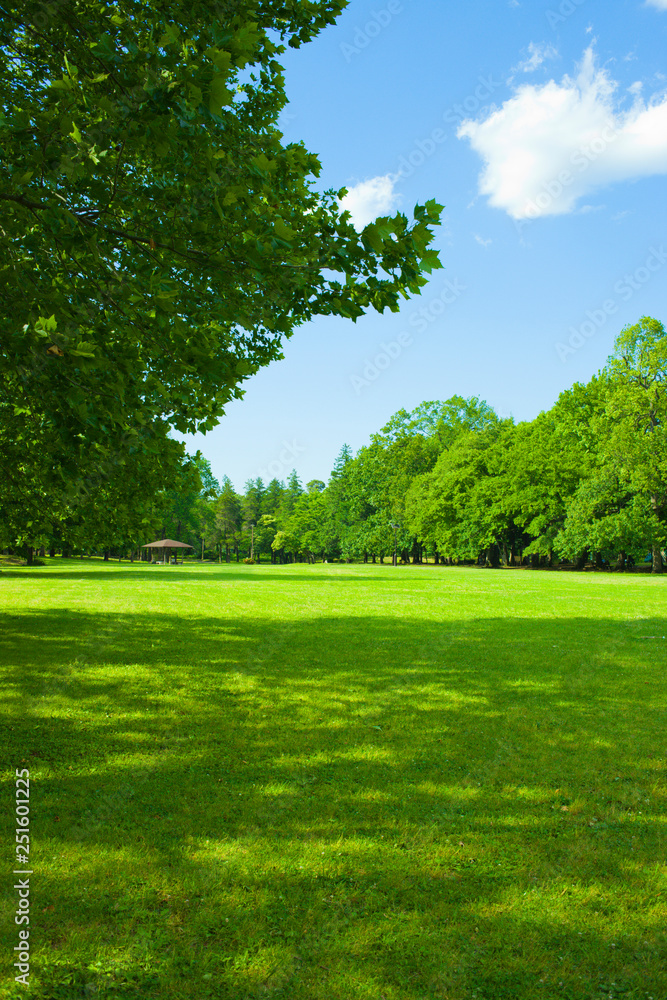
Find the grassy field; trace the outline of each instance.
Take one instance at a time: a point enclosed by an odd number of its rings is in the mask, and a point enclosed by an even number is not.
[[[667,579],[616,575],[379,566],[135,566],[53,559],[43,568],[6,568],[0,577],[0,635],[4,872],[2,889],[2,997],[119,998],[345,1000],[667,998],[667,850],[666,825]],[[13,886],[15,767],[31,769],[31,987],[13,985],[16,894]]]

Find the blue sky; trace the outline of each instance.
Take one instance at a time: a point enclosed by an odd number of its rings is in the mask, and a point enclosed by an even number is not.
[[[338,318],[321,319],[299,328],[285,347],[285,357],[247,381],[244,399],[230,405],[220,425],[208,435],[188,439],[189,450],[201,449],[219,478],[227,474],[239,490],[248,478],[285,478],[294,467],[304,483],[314,478],[326,479],[343,442],[356,450],[398,410],[456,394],[484,397],[501,415],[530,420],[575,381],[586,381],[604,364],[622,327],[647,314],[667,322],[664,293],[667,286],[667,0],[465,0],[352,0],[340,20],[309,45],[284,57],[290,103],[281,120],[287,141],[300,140],[322,160],[321,189],[348,187],[347,204],[360,227],[377,214],[405,210],[432,197],[446,206],[437,241],[444,267],[399,314],[369,314],[355,324]]]

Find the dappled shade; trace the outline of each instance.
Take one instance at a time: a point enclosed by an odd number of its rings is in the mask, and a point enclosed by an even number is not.
[[[51,606],[29,607],[6,619],[0,640],[7,717],[22,755],[15,766],[30,766],[39,788],[41,835],[57,860],[42,876],[41,932],[53,953],[36,952],[46,996],[54,996],[59,975],[77,974],[73,941],[80,944],[81,988],[132,985],[149,996],[175,982],[182,996],[253,1000],[264,993],[298,998],[362,997],[344,985],[353,975],[369,995],[418,1000],[425,996],[533,997],[545,978],[544,996],[557,995],[564,976],[573,999],[651,984],[651,996],[665,995],[663,969],[655,954],[664,918],[658,907],[641,906],[656,858],[664,857],[661,789],[662,665],[654,653],[666,627],[651,580],[602,580],[525,573],[504,578],[504,590],[496,589],[494,575],[453,570],[426,578],[401,570],[400,584],[357,567],[320,576],[188,568],[189,591],[139,568],[98,569],[87,572],[96,586],[107,580],[105,608],[59,606],[60,575]],[[107,603],[154,579],[161,611]],[[214,613],[205,583],[228,588],[224,613]],[[618,614],[627,599],[643,603],[644,619]],[[86,967],[113,948],[108,974]],[[396,616],[406,590],[423,601]],[[497,611],[511,586],[513,607]],[[583,592],[591,602],[587,614],[578,610]],[[183,613],[195,593],[198,612]],[[23,574],[25,591],[39,581]]]

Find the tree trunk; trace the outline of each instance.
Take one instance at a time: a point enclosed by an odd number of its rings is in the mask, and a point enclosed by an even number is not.
[[[487,549],[485,563],[489,568],[498,568],[500,561],[500,554],[499,547],[494,544]]]
[[[618,553],[616,562],[616,566],[617,570],[623,570],[625,566],[626,555],[624,551]]]
[[[108,549],[105,549],[104,552],[104,560],[105,562],[109,561],[109,554],[110,554]]]
[[[664,569],[662,553],[659,545],[654,544],[652,550],[652,573],[657,574],[662,574]]]

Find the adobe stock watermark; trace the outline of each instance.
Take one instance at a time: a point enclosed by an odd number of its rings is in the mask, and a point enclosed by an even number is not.
[[[606,324],[608,319],[619,311],[619,302],[626,303],[649,282],[654,274],[662,269],[667,261],[667,252],[661,245],[660,248],[651,247],[646,261],[631,273],[627,273],[614,283],[613,290],[616,296],[605,300],[598,309],[587,310],[585,320],[577,327],[571,326],[569,329],[570,335],[566,343],[558,341],[554,346],[560,360],[564,363],[574,354]]]
[[[295,459],[306,452],[306,448],[299,445],[295,440],[290,443],[283,441],[283,448],[277,458],[268,463],[267,467],[262,469],[258,470],[258,475],[265,483],[274,479],[278,479],[293,467]]]
[[[396,16],[405,10],[400,0],[389,0],[386,6],[377,11],[373,9],[371,17],[363,26],[356,27],[352,43],[346,42],[341,43],[340,49],[348,65],[356,55],[360,55],[383,30],[388,27]]]
[[[524,228],[542,216],[544,212],[551,208],[575,182],[577,178],[587,171],[594,162],[604,155],[609,147],[618,137],[618,133],[612,124],[608,124],[599,133],[586,143],[579,146],[570,154],[569,161],[574,170],[565,167],[553,179],[543,182],[541,191],[525,205],[525,218],[514,220],[515,228],[520,235]]]
[[[484,114],[489,111],[489,105],[485,104],[502,84],[502,80],[495,80],[492,75],[478,77],[477,85],[463,100],[452,105],[442,114],[442,121],[446,124],[457,128],[468,118],[475,113]],[[408,154],[401,156],[394,179],[405,179],[411,177],[437,150],[447,139],[448,131],[437,125],[426,137],[415,141],[413,148]]]
[[[389,368],[414,342],[414,335],[405,329],[393,340],[381,343],[379,352],[371,359],[366,360],[361,375],[350,375],[350,382],[357,396],[380,377],[381,373]],[[446,281],[440,294],[409,316],[408,325],[417,333],[422,333],[452,305],[453,305],[467,288],[457,279]]]
[[[30,930],[30,876],[34,872],[28,868],[30,848],[30,820],[29,816],[30,786],[29,769],[15,769],[15,793],[16,799],[15,814],[16,856],[15,863],[21,867],[12,871],[15,876],[27,876],[16,880],[14,888],[17,892],[17,907],[15,912],[14,921],[18,928],[18,943],[13,949],[17,960],[12,964],[17,970],[15,981],[25,986],[29,986],[30,964]]]
[[[554,28],[558,25],[563,23],[584,4],[587,0],[561,0],[561,2],[556,10],[552,9],[546,10],[545,15],[550,27]]]

